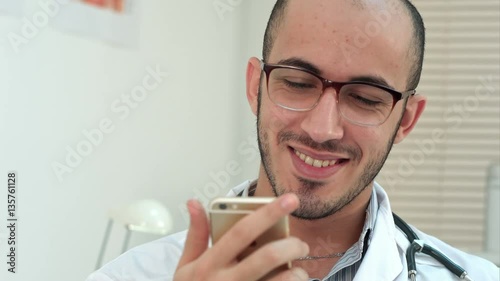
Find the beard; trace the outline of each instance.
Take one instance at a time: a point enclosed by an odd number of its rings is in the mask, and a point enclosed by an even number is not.
[[[350,203],[363,191],[371,184],[383,166],[393,145],[402,117],[402,115],[395,129],[386,146],[383,150],[378,152],[362,167],[357,167],[363,173],[349,186],[345,189],[346,191],[337,198],[325,198],[314,193],[313,190],[323,187],[327,183],[303,178],[296,176],[297,180],[300,186],[295,193],[298,197],[300,201],[300,207],[291,214],[297,218],[307,220],[315,220],[327,217],[338,212]],[[280,147],[281,144],[291,141],[304,145],[318,151],[325,151],[333,153],[342,153],[349,156],[349,161],[355,163],[360,161],[362,154],[360,149],[343,144],[336,140],[331,140],[321,143],[317,143],[313,139],[306,135],[299,135],[289,131],[284,130],[280,130],[277,135],[277,145],[278,149],[287,150],[287,147]],[[268,134],[262,124],[260,115],[261,99],[261,92],[259,88],[258,108],[257,113],[257,123],[258,143],[262,164],[273,191],[276,197],[294,190],[285,186],[277,177],[277,171],[271,156],[271,151]]]

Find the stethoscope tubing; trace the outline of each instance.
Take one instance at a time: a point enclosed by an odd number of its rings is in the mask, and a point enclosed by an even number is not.
[[[472,281],[465,270],[457,264],[451,260],[444,254],[433,247],[427,244],[423,241],[419,239],[418,235],[412,230],[408,224],[397,215],[393,213],[394,221],[396,225],[407,237],[411,244],[407,250],[406,254],[408,269],[409,280],[416,281],[417,271],[416,267],[415,256],[417,252],[421,252],[428,255],[432,257],[438,261],[449,270],[458,277],[463,280]]]

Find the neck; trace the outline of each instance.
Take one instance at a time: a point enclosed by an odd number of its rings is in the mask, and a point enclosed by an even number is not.
[[[366,212],[366,207],[354,212],[345,212],[341,211],[326,218],[308,221],[296,218],[292,216],[290,218],[290,229],[291,235],[297,237],[308,244],[310,248],[309,256],[321,256],[336,253],[341,253],[346,251],[359,240],[365,222]]]
[[[366,212],[371,196],[373,185],[371,184],[367,188],[358,195],[354,200],[339,211],[325,218],[314,220],[305,220],[290,216],[290,234],[309,244],[310,249],[309,256],[317,256],[326,255],[339,252],[344,252],[359,240],[366,218]],[[263,169],[261,169],[254,196],[275,196],[272,190],[271,186]]]

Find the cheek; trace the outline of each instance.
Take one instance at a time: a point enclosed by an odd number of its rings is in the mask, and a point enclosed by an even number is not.
[[[293,130],[294,126],[299,123],[299,117],[300,113],[284,109],[276,106],[272,106],[266,113],[266,125],[268,130],[276,134],[282,131]]]
[[[365,128],[358,128],[351,130],[348,133],[349,139],[353,140],[358,147],[361,153],[360,157],[361,161],[366,163],[381,152],[385,150],[387,146],[387,139],[385,131],[380,128],[363,127]]]

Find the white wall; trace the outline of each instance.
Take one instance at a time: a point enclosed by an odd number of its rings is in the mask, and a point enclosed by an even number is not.
[[[253,57],[262,58],[262,45],[265,29],[274,1],[264,0],[253,0],[251,1],[244,1],[242,4],[243,13],[241,19],[243,23],[242,28],[242,32],[246,35],[241,38],[242,43],[241,52],[242,69],[246,68],[248,58]],[[239,125],[240,133],[237,141],[237,153],[239,162],[243,168],[243,178],[256,178],[260,161],[260,155],[258,154],[257,143],[256,118],[252,113],[246,99],[244,99],[239,99],[235,102],[240,109],[242,120]],[[249,152],[249,150],[244,150],[245,153],[240,153],[241,150],[238,147],[244,147],[251,142],[254,149],[254,154]]]
[[[244,93],[244,72],[248,53],[260,56],[261,33],[270,9],[270,1],[259,1],[264,8],[235,1],[236,6],[221,17],[215,11],[212,0],[153,0],[141,1],[140,44],[137,50],[118,48],[99,41],[58,31],[48,25],[16,54],[6,38],[9,32],[19,32],[23,19],[0,15],[0,175],[4,180],[8,170],[18,170],[17,215],[19,219],[17,233],[17,274],[9,274],[3,261],[0,266],[0,279],[9,281],[60,280],[82,280],[93,270],[107,219],[107,210],[142,198],[155,198],[167,205],[172,213],[176,232],[188,225],[181,207],[188,198],[226,193],[228,187],[256,174],[258,158],[255,142],[254,118],[249,112]],[[104,135],[103,141],[70,173],[65,173],[61,183],[50,166],[56,161],[64,164],[68,146],[74,149],[85,139],[81,131],[96,129],[104,118],[110,118],[115,131]],[[112,103],[141,83],[148,67],[158,65],[171,75],[125,118],[111,110]],[[6,187],[2,187],[0,194],[0,256],[5,258],[7,248],[6,211]],[[105,260],[118,255],[124,232],[115,226]],[[227,164],[235,161],[242,169],[229,177],[230,183],[217,183],[213,175],[223,178]],[[24,15],[30,17],[40,9],[35,0],[28,0]],[[136,235],[132,241],[134,245],[157,237]],[[251,21],[251,27],[243,29],[240,24],[246,19]],[[251,15],[258,18],[247,19],[245,9],[251,9]],[[250,33],[252,38],[244,39]]]

